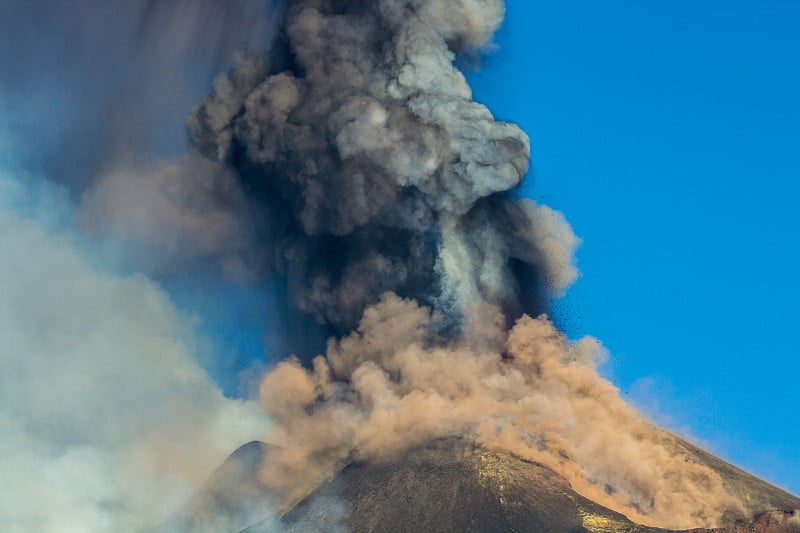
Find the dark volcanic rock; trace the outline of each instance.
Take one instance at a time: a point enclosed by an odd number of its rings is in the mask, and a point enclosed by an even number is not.
[[[522,460],[506,453],[483,450],[460,440],[442,440],[406,452],[395,459],[375,464],[355,464],[348,467],[334,480],[347,504],[349,513],[345,523],[353,533],[380,532],[578,532],[601,531],[653,532],[661,530],[638,526],[621,515],[594,503],[572,491],[562,478],[543,466]],[[283,518],[290,531],[294,523],[306,523],[310,504],[306,500],[300,504]],[[332,487],[324,486],[319,491],[333,492]]]
[[[595,503],[574,492],[565,480],[548,468],[503,452],[486,450],[459,439],[444,439],[406,451],[396,457],[379,462],[351,464],[284,515],[280,521],[268,517],[269,491],[255,478],[258,464],[268,450],[253,443],[237,451],[213,476],[208,487],[189,502],[183,513],[182,529],[163,529],[172,532],[256,533],[367,532],[412,533],[443,532],[517,532],[668,533],[666,530],[637,525],[622,515]],[[730,491],[749,505],[754,518],[728,517],[724,528],[710,530],[696,529],[690,533],[800,533],[800,518],[793,517],[793,511],[800,508],[800,499],[764,482],[684,441],[668,435],[673,445],[686,450],[719,473]],[[198,528],[207,523],[214,512],[221,512],[227,517],[237,517],[238,528],[227,526],[212,530]],[[185,527],[194,523],[197,529]]]

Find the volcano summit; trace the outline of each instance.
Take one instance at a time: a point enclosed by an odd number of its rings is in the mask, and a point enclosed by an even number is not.
[[[270,448],[256,441],[245,445],[226,461],[202,492],[198,493],[162,530],[203,532],[222,531],[249,533],[328,531],[351,531],[355,533],[392,531],[483,532],[667,533],[676,531],[638,525],[626,517],[575,493],[565,480],[544,466],[526,461],[505,452],[485,450],[458,439],[445,439],[428,443],[381,462],[350,464],[280,518],[266,517],[272,496],[267,485],[259,482],[255,474],[257,467],[270,453]],[[695,533],[711,532],[722,533],[795,533],[800,531],[800,515],[788,510],[799,507],[800,500],[672,436],[664,434],[677,447],[686,449],[694,459],[714,469],[731,489],[749,502],[748,517],[731,513],[714,529],[691,529]],[[212,515],[216,518],[215,529],[209,528]]]

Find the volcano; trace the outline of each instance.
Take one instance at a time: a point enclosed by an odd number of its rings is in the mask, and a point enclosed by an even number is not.
[[[274,498],[267,485],[258,480],[258,465],[267,457],[272,447],[261,442],[248,443],[233,453],[211,477],[203,490],[194,496],[159,532],[180,531],[188,533],[255,533],[327,531],[376,532],[531,532],[654,533],[658,532],[777,533],[800,533],[799,498],[767,483],[675,436],[665,433],[675,446],[718,473],[729,491],[744,503],[744,513],[729,513],[715,529],[667,530],[642,525],[575,492],[566,480],[545,466],[519,458],[507,452],[486,449],[458,438],[438,439],[379,461],[353,462],[279,517],[270,516],[269,507]]]
[[[606,354],[597,338],[572,339],[551,320],[552,303],[579,277],[573,254],[580,241],[562,213],[517,194],[530,168],[531,140],[517,124],[496,119],[489,108],[474,100],[459,60],[487,51],[506,11],[503,0],[286,0],[272,45],[264,55],[245,56],[221,76],[186,118],[189,139],[199,155],[234,176],[253,219],[253,247],[281,290],[280,307],[298,312],[300,331],[323,331],[330,341],[311,358],[292,349],[259,380],[258,397],[270,418],[269,445],[254,443],[236,452],[172,522],[167,531],[239,532],[312,531],[556,531],[656,531],[660,528],[723,527],[725,531],[790,531],[800,529],[800,500],[745,473],[647,422],[597,370]]]

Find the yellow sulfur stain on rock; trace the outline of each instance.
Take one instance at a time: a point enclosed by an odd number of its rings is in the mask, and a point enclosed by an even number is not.
[[[508,482],[512,477],[509,457],[489,452],[484,452],[479,454],[479,459],[476,463],[479,482],[483,487],[491,488],[497,491],[499,502],[502,506],[507,506],[507,499],[505,493]]]
[[[581,510],[580,513],[584,527],[593,533],[618,533],[631,531],[629,523],[613,518],[596,514]]]

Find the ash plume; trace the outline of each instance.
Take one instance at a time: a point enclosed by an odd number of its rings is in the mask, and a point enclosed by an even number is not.
[[[191,140],[205,156],[237,168],[247,190],[259,201],[270,218],[268,231],[275,269],[286,273],[293,303],[339,333],[355,326],[364,309],[388,290],[429,303],[457,323],[459,312],[474,300],[498,303],[514,317],[526,307],[519,295],[525,292],[540,305],[549,294],[559,292],[577,276],[569,259],[577,241],[563,219],[551,210],[508,195],[528,170],[529,138],[516,125],[495,120],[486,107],[472,100],[470,88],[454,63],[455,55],[485,48],[505,12],[502,1],[358,2],[290,1],[286,5],[278,38],[269,56],[251,59],[215,81],[214,90],[197,105],[187,121]]]
[[[261,466],[261,481],[276,491],[286,511],[352,460],[377,460],[430,439],[458,436],[547,465],[567,479],[576,491],[640,522],[665,527],[712,526],[728,511],[747,515],[746,507],[729,494],[720,477],[625,404],[614,387],[597,374],[593,361],[603,349],[591,337],[571,344],[543,314],[551,297],[560,294],[577,276],[572,257],[578,240],[560,213],[514,196],[513,191],[529,169],[530,145],[527,135],[514,124],[495,120],[486,107],[474,101],[456,60],[486,49],[505,12],[501,0],[288,0],[277,37],[269,55],[251,57],[215,80],[213,89],[194,109],[186,121],[191,141],[205,157],[236,170],[248,197],[264,219],[261,238],[269,246],[272,268],[286,276],[291,303],[337,334],[308,368],[296,357],[278,364],[261,382],[260,396],[274,423],[269,439],[280,447]]]

